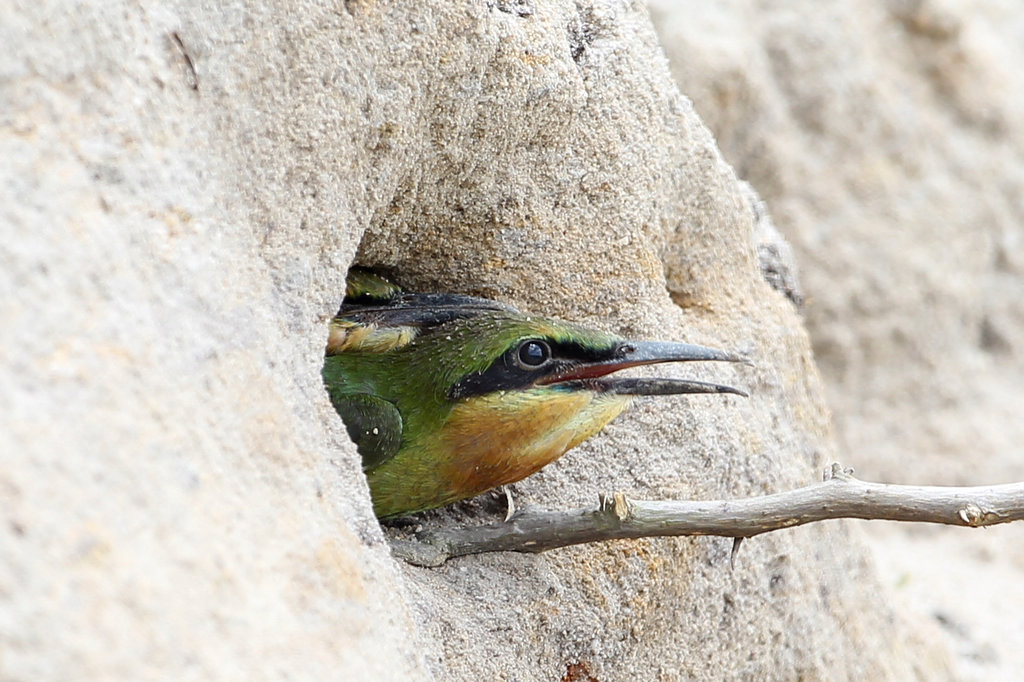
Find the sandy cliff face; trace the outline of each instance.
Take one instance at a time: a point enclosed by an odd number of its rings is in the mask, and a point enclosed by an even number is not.
[[[889,481],[960,485],[1005,482],[1024,479],[1020,442],[1024,441],[1024,366],[1021,340],[1024,335],[1024,81],[1016,65],[1024,60],[1024,21],[1015,2],[904,2],[788,3],[785,9],[748,3],[653,3],[653,15],[678,84],[713,131],[726,159],[760,191],[777,226],[795,248],[808,301],[804,312],[834,417],[841,458],[865,477]],[[1024,596],[1017,588],[1024,528],[1008,527],[980,534],[914,527],[872,527],[871,545],[886,568],[884,580],[909,597],[910,604],[940,623],[959,655],[959,679],[1015,678],[1024,664],[1024,629],[1018,616]]]
[[[388,3],[350,1],[289,7],[139,3],[73,9],[54,2],[17,6],[0,31],[10,55],[1,69],[0,190],[4,208],[0,254],[0,378],[0,677],[7,679],[629,679],[935,679],[951,673],[928,625],[893,608],[890,589],[877,580],[858,528],[841,523],[796,529],[745,543],[734,570],[729,568],[730,541],[710,538],[607,543],[535,556],[497,555],[459,559],[435,570],[395,563],[372,512],[356,454],[326,399],[319,376],[327,320],[342,296],[345,269],[353,262],[389,267],[409,287],[479,294],[633,336],[687,340],[750,353],[756,368],[687,368],[684,373],[749,387],[751,399],[644,401],[584,446],[516,488],[523,501],[565,507],[591,502],[599,491],[624,490],[638,496],[719,498],[775,491],[808,483],[836,455],[826,402],[801,312],[762,276],[757,255],[766,222],[692,106],[675,86],[644,7],[628,3]],[[731,161],[761,194],[783,233],[806,205],[775,201],[783,189],[826,175],[820,144],[818,156],[790,153],[762,180],[736,157]],[[1017,309],[993,306],[978,355],[1019,352],[999,341]],[[800,81],[810,111],[824,108],[837,81]],[[820,278],[811,261],[803,268],[813,330]],[[1003,237],[1004,286],[1013,286],[1013,231]],[[847,345],[819,348],[827,373],[845,361]],[[965,95],[962,116],[1001,125]],[[463,521],[465,509],[432,513],[425,523]],[[864,359],[847,381],[879,381]],[[729,49],[747,50],[755,27],[748,24]],[[795,61],[806,41],[774,51]],[[799,254],[812,239],[788,232]],[[926,50],[905,57],[927,71]],[[857,330],[835,335],[860,349]],[[718,42],[699,51],[714,66]],[[847,112],[824,109],[821,126]],[[857,242],[836,245],[852,261]],[[857,61],[837,52],[836,69]],[[852,436],[840,415],[844,448]],[[716,129],[730,155],[732,137]]]

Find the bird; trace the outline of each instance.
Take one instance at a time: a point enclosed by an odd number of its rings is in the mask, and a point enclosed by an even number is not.
[[[625,340],[614,334],[548,318],[526,314],[499,301],[459,294],[407,292],[379,273],[355,267],[348,272],[344,301],[330,324],[322,375],[330,399],[359,452],[377,517],[387,519],[447,505],[530,476],[595,434],[622,411],[635,396],[705,393],[747,395],[744,391],[728,386],[683,379],[609,376],[620,369],[657,363],[711,361],[749,363],[746,358],[714,348],[675,342]]]

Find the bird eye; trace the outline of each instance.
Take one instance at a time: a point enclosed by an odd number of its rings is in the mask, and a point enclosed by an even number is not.
[[[535,368],[540,366],[547,362],[551,356],[551,350],[547,343],[537,340],[530,340],[522,343],[519,347],[516,356],[520,365],[525,368]]]

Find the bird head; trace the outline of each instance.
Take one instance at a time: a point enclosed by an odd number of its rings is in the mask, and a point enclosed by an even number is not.
[[[742,357],[704,346],[672,342],[628,341],[608,333],[547,319],[524,316],[493,315],[464,325],[454,334],[445,334],[444,343],[450,353],[453,346],[458,347],[453,363],[438,362],[448,366],[446,398],[456,400],[498,391],[545,389],[555,391],[588,391],[626,396],[702,393],[727,393],[747,395],[740,390],[727,386],[684,379],[615,377],[609,375],[624,369],[653,364],[696,361],[747,362]]]

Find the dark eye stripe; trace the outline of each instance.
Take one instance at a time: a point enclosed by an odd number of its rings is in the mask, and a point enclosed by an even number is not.
[[[599,349],[587,348],[574,342],[558,342],[548,339],[533,338],[525,340],[513,346],[493,361],[486,370],[464,375],[448,392],[449,399],[457,399],[504,390],[515,390],[529,387],[542,377],[578,363],[592,362],[612,357],[615,348]]]

